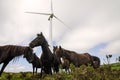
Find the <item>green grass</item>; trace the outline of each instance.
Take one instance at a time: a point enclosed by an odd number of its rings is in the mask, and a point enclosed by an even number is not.
[[[38,74],[33,77],[32,72],[28,72],[12,73],[8,73],[4,72],[0,78],[0,80],[116,80],[120,80],[120,75],[119,77],[120,73],[120,63],[113,63],[115,64],[106,65],[102,65],[100,68],[96,69],[91,68],[93,67],[83,65],[78,68],[77,68],[73,65],[71,64],[70,68],[72,71],[71,73],[67,73],[63,71],[60,71],[62,72],[56,74],[50,75],[43,74],[42,78],[40,79],[40,74]]]
[[[112,69],[115,70],[120,70],[120,61],[119,63],[115,63],[111,64]]]

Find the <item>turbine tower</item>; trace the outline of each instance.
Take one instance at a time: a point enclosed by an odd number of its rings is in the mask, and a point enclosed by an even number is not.
[[[52,36],[52,23],[53,25],[52,19],[55,18],[63,24],[70,29],[63,21],[56,16],[55,15],[53,11],[53,4],[52,0],[51,1],[51,12],[49,13],[45,13],[33,12],[27,12],[25,13],[36,14],[49,16],[48,21],[50,21],[50,44],[51,52],[53,49]]]

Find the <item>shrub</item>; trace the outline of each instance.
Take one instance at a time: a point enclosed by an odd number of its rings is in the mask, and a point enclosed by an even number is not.
[[[76,68],[72,63],[70,66],[71,72],[69,73],[67,73],[64,71],[62,69],[60,73],[56,73],[55,75],[55,73],[52,75],[43,74],[42,78],[40,79],[45,80],[120,80],[120,75],[119,77],[120,73],[120,70],[116,70],[118,69],[116,68],[113,69],[113,65],[114,67],[118,67],[119,66],[116,66],[120,64],[110,65],[103,65],[99,67],[101,68],[94,69],[93,67],[89,66],[87,66],[83,65],[78,68]],[[40,74],[35,75],[33,78],[32,73],[33,72],[22,72],[20,73],[3,73],[1,77],[0,76],[0,80],[10,80],[8,79],[13,80],[39,80],[40,78]]]

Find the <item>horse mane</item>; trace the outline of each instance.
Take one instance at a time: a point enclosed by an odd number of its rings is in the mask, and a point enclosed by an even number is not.
[[[62,50],[68,53],[70,53],[79,54],[74,51],[69,50],[62,48]]]

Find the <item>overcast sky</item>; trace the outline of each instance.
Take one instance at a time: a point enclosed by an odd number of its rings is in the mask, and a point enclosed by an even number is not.
[[[53,19],[53,41],[54,45],[60,45],[64,48],[66,49],[75,51],[80,53],[84,52],[88,52],[93,55],[100,57],[101,61],[104,62],[103,57],[104,59],[106,54],[112,54],[113,56],[113,60],[112,58],[111,62],[115,62],[115,58],[120,55],[120,4],[120,0],[53,0],[53,8],[54,14],[68,25],[69,25],[69,28],[65,26],[55,19]],[[34,12],[49,13],[50,11],[50,0],[0,0],[0,46],[4,45],[13,44],[20,45],[24,46],[29,44],[31,40],[35,38],[37,33],[43,32],[44,35],[49,42],[49,25],[48,16],[32,14],[24,13],[27,11]],[[5,70],[6,71],[10,71],[15,72],[31,70],[32,72],[32,67],[26,60],[21,58],[20,60],[15,62],[16,63],[10,63]],[[39,48],[34,50],[39,57],[40,55],[40,48],[41,50],[40,46]]]

